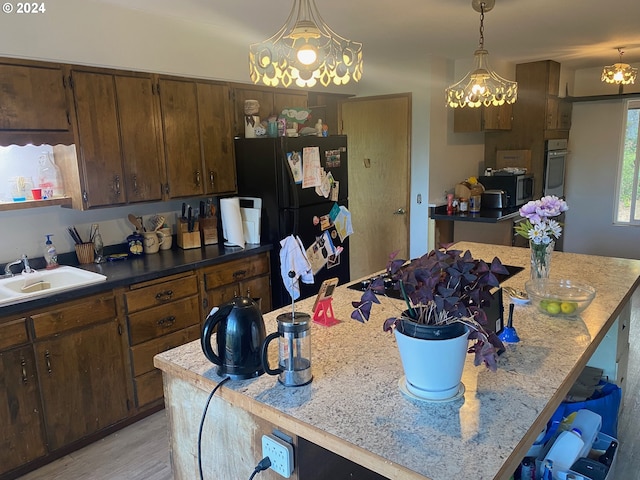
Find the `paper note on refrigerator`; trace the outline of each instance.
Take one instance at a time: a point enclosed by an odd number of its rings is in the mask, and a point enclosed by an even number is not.
[[[294,151],[287,153],[287,159],[290,170],[295,183],[298,184],[302,183],[303,176],[302,175],[302,161],[301,157],[300,152]]]
[[[334,224],[340,238],[342,243],[347,237],[353,233],[353,229],[351,221],[351,215],[347,208],[343,206],[339,206],[339,212],[334,220]]]
[[[305,147],[303,150],[303,162],[302,171],[303,177],[302,184],[302,188],[307,188],[319,186],[321,183],[321,168],[319,151],[319,147]]]
[[[326,231],[319,237],[317,237],[315,242],[306,250],[306,254],[311,266],[312,271],[314,275],[327,264],[328,258],[336,254],[336,248],[333,243],[330,236]]]

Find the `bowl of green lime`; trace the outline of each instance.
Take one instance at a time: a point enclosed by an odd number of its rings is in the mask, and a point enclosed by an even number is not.
[[[554,316],[575,316],[580,314],[588,307],[595,296],[596,291],[593,287],[587,284],[565,279],[533,279],[525,282],[525,289],[533,305],[537,307],[539,311]]]

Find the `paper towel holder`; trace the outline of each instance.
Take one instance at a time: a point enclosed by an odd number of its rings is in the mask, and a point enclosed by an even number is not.
[[[243,229],[244,239],[247,244],[260,244],[261,226],[262,200],[261,198],[253,197],[237,197],[239,198]]]

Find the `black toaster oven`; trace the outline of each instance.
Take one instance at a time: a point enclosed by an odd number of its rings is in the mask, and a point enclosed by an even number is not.
[[[503,208],[509,208],[522,206],[533,199],[534,183],[533,175],[527,174],[500,174],[502,175],[481,176],[477,179],[484,186],[485,190],[503,190],[506,194],[506,205],[503,205]]]

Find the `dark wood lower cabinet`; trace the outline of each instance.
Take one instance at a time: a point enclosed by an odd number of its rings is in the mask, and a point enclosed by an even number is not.
[[[0,427],[2,431],[0,438],[0,476],[4,473],[47,454],[45,443],[44,428],[40,403],[34,356],[31,345],[28,345],[11,350],[0,352]]]
[[[172,275],[60,303],[52,301],[50,306],[38,308],[28,313],[0,318],[0,480],[11,480],[119,429],[163,407],[163,373],[154,367],[153,358],[156,354],[199,339],[204,311],[203,300],[205,296],[218,304],[234,292],[260,298],[263,311],[271,310],[269,253],[265,252],[192,271]],[[202,288],[207,282],[211,291],[207,294]]]
[[[49,448],[55,450],[88,435],[105,428],[126,417],[128,413],[127,402],[126,378],[123,360],[124,354],[122,349],[118,322],[113,320],[78,331],[38,342],[35,344]]]

